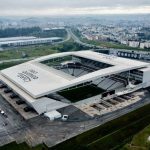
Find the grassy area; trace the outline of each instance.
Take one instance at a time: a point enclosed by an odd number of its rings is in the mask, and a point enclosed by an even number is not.
[[[58,49],[60,52],[73,51],[86,50],[91,49],[91,48],[84,46],[74,42],[71,38],[70,40],[64,43],[60,44],[58,48],[55,49]]]
[[[10,150],[10,146],[11,148],[11,150],[30,150],[30,147],[25,143],[18,144],[15,142],[8,144],[0,148],[0,150]]]
[[[132,138],[131,142],[130,142],[121,148],[120,150],[133,150],[142,149],[146,149],[144,150],[150,149],[150,141],[148,141],[148,137],[150,136],[150,125],[148,126],[138,133]]]
[[[17,144],[16,142],[12,142],[12,143],[6,145],[2,147],[0,147],[0,150],[48,150],[48,149],[45,145],[41,144],[42,145],[38,145],[35,147],[30,147],[25,143]]]
[[[39,32],[35,32],[29,35],[31,35],[37,37],[45,38],[50,37],[60,37],[64,38],[67,37],[67,31],[64,29],[57,29],[53,30],[45,31],[44,32],[40,30]]]
[[[86,49],[88,49],[87,47],[79,45],[80,44],[75,43],[71,40],[70,40],[66,42],[58,45],[36,45],[32,46],[18,47],[9,49],[5,49],[5,51],[0,51],[0,60],[17,59],[19,59],[23,57],[22,54],[26,54],[26,57],[35,57],[47,55],[59,52],[74,51]]]
[[[27,62],[23,60],[24,61],[19,61],[9,62],[1,63],[0,66],[0,70],[8,68],[22,63]]]
[[[143,127],[147,126],[150,122],[149,119],[150,121],[150,115],[149,115],[134,122],[110,134],[105,136],[104,137],[97,140],[89,144],[88,147],[89,150],[93,150],[102,149],[104,146],[105,148],[103,149],[107,150],[110,149],[114,147],[118,147],[120,144],[118,143],[120,143],[126,139],[132,136],[140,130],[144,128]],[[150,147],[147,147],[147,149],[150,149]]]
[[[71,149],[74,150],[78,150],[85,149],[96,150],[100,149],[107,150],[111,149],[117,146],[118,147],[126,140],[131,137],[142,129],[150,123],[150,114],[149,116],[150,110],[150,104],[139,109],[120,117],[116,119],[106,123],[93,129],[83,133],[64,142],[57,145],[50,149],[51,150],[64,150],[62,149],[69,150],[71,146]]]
[[[66,29],[58,29],[46,31],[44,31],[39,27],[28,27],[26,28],[10,28],[0,29],[0,36],[1,38],[10,37],[25,36],[33,36],[42,38],[42,37],[46,38],[44,37],[63,37],[63,38],[67,36],[67,32]]]
[[[97,95],[103,92],[104,92],[104,90],[100,88],[90,85],[85,85],[87,86],[77,87],[78,88],[75,87],[71,89],[59,92],[58,93],[72,102],[76,102],[90,97]]]
[[[53,48],[51,45],[39,45],[37,46],[29,46],[23,47],[13,48],[9,50],[1,51],[0,52],[0,60],[14,59],[18,59],[22,58],[22,53],[24,53],[28,56],[26,57],[34,57],[46,55],[58,52],[58,50]]]
[[[150,136],[150,125],[148,126],[137,134],[138,135],[135,135],[131,143],[132,145],[144,147],[149,147],[150,150],[150,141],[148,141],[148,137]]]

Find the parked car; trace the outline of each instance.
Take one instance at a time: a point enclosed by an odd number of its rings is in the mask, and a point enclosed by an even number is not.
[[[8,87],[4,84],[0,84],[0,88],[5,88]]]
[[[25,103],[26,102],[22,100],[18,100],[17,99],[16,104],[20,105]]]
[[[33,111],[34,109],[32,107],[28,106],[24,108],[25,113],[26,112]]]
[[[18,95],[14,93],[13,93],[10,95],[11,96],[9,97],[13,99],[18,97]]]
[[[6,93],[10,93],[12,90],[8,88],[7,88],[3,91]]]
[[[8,118],[7,114],[2,110],[0,110],[0,114],[1,114],[6,118]]]

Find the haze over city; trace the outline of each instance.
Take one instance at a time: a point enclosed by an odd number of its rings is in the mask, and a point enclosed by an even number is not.
[[[150,13],[150,1],[148,0],[97,0],[69,0],[12,0],[14,1],[6,0],[1,0],[0,9],[0,16],[43,16],[64,15],[71,15],[100,14],[141,14]]]

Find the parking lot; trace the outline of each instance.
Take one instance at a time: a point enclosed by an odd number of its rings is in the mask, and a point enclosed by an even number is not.
[[[26,120],[1,96],[0,97],[0,109],[2,109],[8,117],[4,117],[1,113],[0,116],[0,146],[4,145],[13,141],[16,141],[17,143],[21,143],[25,141],[30,145],[33,146],[44,142],[48,145],[50,146],[63,140],[74,135],[78,134],[82,128],[83,121],[82,117],[84,117],[84,113],[83,113],[76,108],[72,106],[73,107],[68,107],[63,110],[59,110],[63,113],[67,114],[74,117],[71,117],[72,121],[68,122],[56,121],[52,122],[44,117],[45,116],[39,116]],[[80,123],[80,119],[77,119],[81,117],[81,121]],[[6,124],[4,126],[4,123],[8,123]],[[88,116],[86,116],[87,118],[88,120]]]
[[[0,115],[0,131],[2,131],[6,128],[4,127],[8,125],[7,121],[8,122],[6,118],[1,114]]]
[[[149,103],[149,99],[150,93],[146,94],[146,92],[142,91],[141,91],[134,92],[132,96],[133,100],[120,99],[116,100],[117,99],[109,100],[104,105],[104,102],[102,102],[96,103],[95,107],[90,106],[86,107],[85,107],[89,113],[95,115],[95,111],[97,114],[102,114],[104,111],[103,116],[99,115],[99,119],[90,119],[85,115],[87,119],[87,120],[83,121],[83,111],[78,111],[78,109],[71,107],[68,106],[65,110],[60,110],[65,114],[71,114],[70,117],[75,119],[69,122],[63,122],[58,120],[53,122],[52,122],[41,116],[38,116],[28,120],[24,120],[22,116],[4,99],[0,96],[0,109],[4,111],[8,117],[9,118],[2,116],[4,115],[0,114],[0,145],[3,145],[9,143],[13,141],[17,141],[17,143],[26,142],[30,145],[33,146],[44,142],[45,143],[49,146],[50,146],[54,145],[71,137],[79,134],[84,131],[95,127],[108,121],[112,119],[114,119],[132,110],[136,109],[142,105]],[[141,101],[141,103],[135,103],[136,104],[131,108],[119,107],[119,105],[123,105],[122,106],[126,105],[130,102],[134,101],[135,98],[136,101],[139,97],[138,101],[142,100]],[[114,111],[112,109],[112,104],[114,108],[117,108],[118,111]],[[81,117],[81,122],[77,119]],[[108,103],[111,104],[109,107],[107,103]],[[143,97],[144,98],[143,103],[142,102]],[[123,109],[118,109],[118,108],[122,108]]]
[[[27,105],[25,101],[22,99],[8,87],[2,83],[0,81],[0,93],[5,100],[17,110],[17,112],[19,112],[24,119],[30,119],[34,117],[38,116],[38,115],[31,107]]]
[[[15,133],[16,132],[21,133],[27,126],[27,125],[23,118],[19,115],[17,111],[16,111],[5,101],[1,95],[0,96],[0,107],[1,113],[3,110],[4,114],[0,113],[0,145],[2,145],[9,142],[14,141],[11,137],[10,135]],[[22,140],[21,138],[20,136],[20,140]]]

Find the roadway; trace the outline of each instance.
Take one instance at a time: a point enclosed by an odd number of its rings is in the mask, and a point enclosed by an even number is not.
[[[81,45],[93,48],[95,47],[98,48],[103,48],[101,47],[90,44],[82,42],[72,31],[71,29],[68,29],[68,31],[71,36],[71,37],[74,41],[75,42]]]
[[[53,45],[61,44],[70,40],[71,39],[71,35],[69,30],[70,29],[66,28],[67,36],[63,41],[53,43]]]

